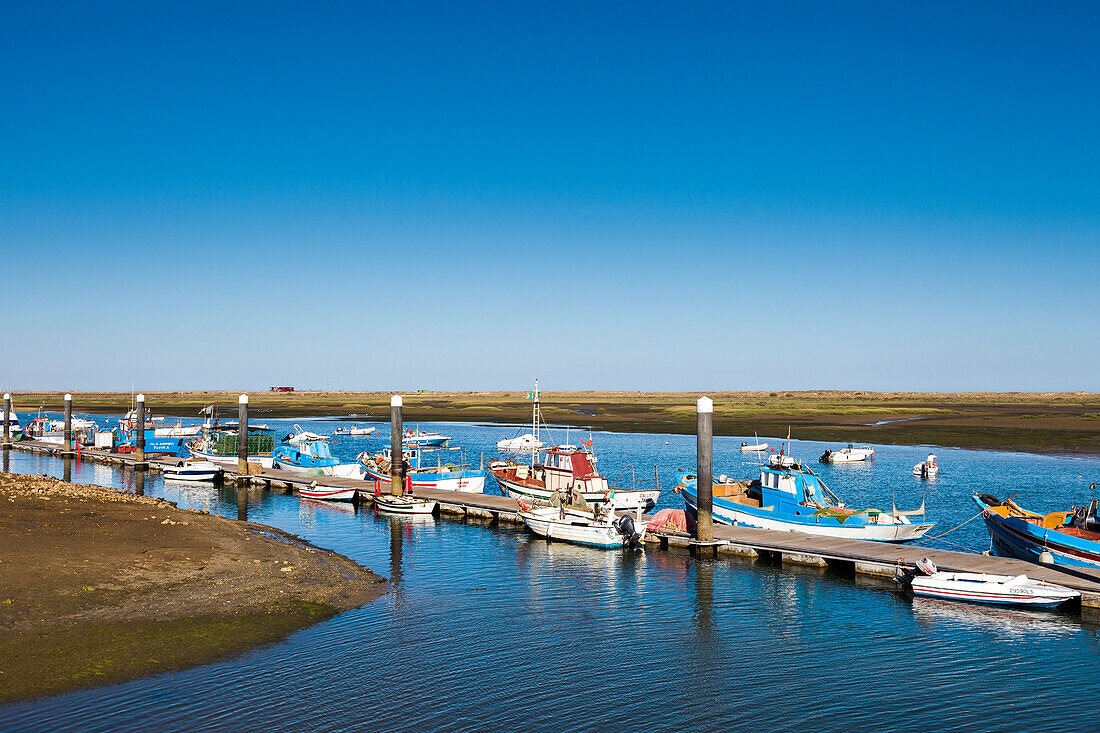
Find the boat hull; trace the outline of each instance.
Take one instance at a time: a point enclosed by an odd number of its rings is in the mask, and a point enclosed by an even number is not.
[[[407,473],[409,487],[413,490],[422,489],[437,489],[467,493],[484,493],[485,475],[479,471],[461,471],[448,474],[420,474],[415,471]],[[388,484],[391,478],[388,474],[384,474],[364,465],[362,469],[366,479],[381,482]]]
[[[984,576],[976,574],[948,574],[944,580],[936,576],[913,578],[912,583],[913,594],[920,596],[965,602],[997,605],[1052,608],[1079,596],[1078,592],[1055,585],[1030,581],[1014,585],[1006,576]],[[989,578],[1001,577],[1001,582],[994,582]]]
[[[611,502],[612,506],[617,510],[630,511],[640,510],[646,512],[654,506],[659,496],[659,490],[616,490]],[[553,492],[514,481],[503,476],[498,472],[490,471],[505,495],[515,498],[544,502],[548,502]],[[582,492],[582,496],[590,503],[607,503],[604,497],[604,492]]]
[[[534,534],[543,538],[603,549],[612,549],[622,547],[625,539],[609,522],[596,523],[566,514],[563,519],[557,509],[550,511],[519,511],[520,515],[529,530]],[[644,534],[645,525],[640,525],[637,529]]]
[[[719,497],[712,497],[713,519],[721,524],[746,526],[771,530],[795,532],[819,536],[886,542],[906,542],[918,539],[928,532],[934,524],[872,524],[848,525],[826,517],[803,516],[800,520],[787,519],[782,516],[768,516],[769,512],[731,502]],[[689,513],[695,516],[697,512],[697,495],[688,488],[680,488]]]
[[[224,456],[209,454],[191,448],[191,453],[193,457],[213,462],[223,466],[229,466],[236,467],[238,460],[237,456]],[[256,463],[260,464],[262,468],[273,468],[273,457],[269,455],[265,456],[254,456],[250,455],[247,459],[248,463]]]
[[[299,491],[300,496],[309,499],[314,499],[330,501],[354,501],[357,492],[356,488],[316,486],[310,487],[302,487]]]
[[[374,502],[379,511],[385,513],[409,515],[428,515],[434,513],[437,503],[433,500],[424,500],[401,496],[400,497],[387,494],[380,494],[373,497]]]
[[[975,495],[974,500],[982,510],[983,518],[990,533],[992,548],[996,554],[1038,563],[1044,550],[1049,552],[1053,559],[1053,564],[1074,567],[1100,567],[1100,543],[1074,537],[1012,517],[1006,518],[994,512]]]

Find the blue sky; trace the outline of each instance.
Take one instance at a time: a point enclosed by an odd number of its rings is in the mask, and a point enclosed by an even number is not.
[[[1096,5],[1064,3],[605,4],[264,3],[7,4],[0,12],[0,261],[8,317],[0,320],[0,383],[12,388],[264,388],[272,384],[355,389],[523,389],[538,375],[547,389],[655,389],[1100,390],[1100,214],[1100,56]]]

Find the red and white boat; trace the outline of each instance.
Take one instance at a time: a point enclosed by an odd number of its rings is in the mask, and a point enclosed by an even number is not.
[[[319,486],[315,480],[308,486],[301,488],[299,492],[301,497],[311,499],[315,499],[331,501],[353,501],[355,497],[357,489],[352,487]]]

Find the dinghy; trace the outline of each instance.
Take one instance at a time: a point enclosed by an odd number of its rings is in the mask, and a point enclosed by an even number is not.
[[[222,467],[210,461],[200,461],[191,460],[187,461],[180,461],[171,466],[166,466],[163,470],[163,477],[167,480],[190,481],[213,481],[220,477],[222,471]]]
[[[385,493],[377,493],[372,498],[379,512],[412,515],[425,515],[433,513],[437,504],[436,500],[420,499],[410,495],[396,496]]]
[[[1030,579],[1025,575],[1014,576],[978,573],[940,572],[929,558],[922,558],[916,565],[916,569],[901,576],[900,582],[907,582],[915,595],[968,602],[1003,605],[1052,608],[1080,596],[1078,591],[1051,583]]]
[[[498,449],[507,451],[518,452],[527,452],[537,450],[545,446],[545,442],[541,441],[534,434],[529,433],[510,439],[503,439],[497,442]]]
[[[330,501],[353,501],[357,492],[356,488],[325,486],[319,486],[315,480],[306,487],[301,488],[299,492],[301,497],[309,499],[316,499]]]
[[[765,452],[769,450],[769,445],[765,442],[763,443],[758,440],[758,435],[754,433],[754,438],[757,442],[753,444],[749,444],[746,442],[742,442],[740,448],[740,452]]]
[[[333,436],[366,436],[374,434],[378,428],[374,427],[353,427],[338,427],[333,432]]]

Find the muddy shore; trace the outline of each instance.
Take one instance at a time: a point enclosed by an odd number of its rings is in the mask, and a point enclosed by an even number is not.
[[[0,474],[0,704],[193,666],[285,638],[291,632],[374,600],[384,592],[385,580],[350,559],[270,527],[177,508],[172,503],[156,498],[130,495],[107,487],[68,484],[46,477]]]

